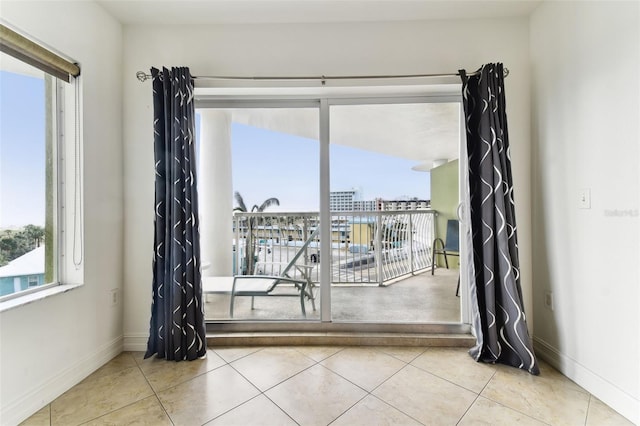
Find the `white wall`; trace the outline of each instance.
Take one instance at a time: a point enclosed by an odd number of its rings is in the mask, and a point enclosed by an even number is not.
[[[533,164],[534,305],[536,350],[576,382],[633,421],[639,423],[640,373],[639,269],[639,143],[640,9],[638,2],[552,2],[542,4],[532,16],[530,29],[533,90]],[[578,191],[586,188],[591,190],[591,209],[578,208]],[[554,310],[545,307],[544,298],[548,291],[553,292]]]
[[[150,82],[140,83],[135,78],[136,70],[148,71],[151,66],[190,66],[193,75],[353,75],[455,72],[462,67],[473,71],[483,63],[501,61],[511,70],[506,86],[518,218],[523,290],[528,314],[532,309],[531,280],[530,147],[530,101],[528,19],[380,23],[313,24],[297,25],[220,25],[189,27],[126,26],[124,32],[124,76],[125,208],[125,348],[142,350],[147,340],[150,315],[153,201],[152,98]]]
[[[0,424],[14,424],[24,419],[86,376],[122,350],[122,303],[111,307],[109,295],[111,289],[119,289],[122,296],[123,193],[122,188],[122,122],[121,115],[122,93],[122,31],[120,25],[95,4],[87,2],[12,2],[2,1],[2,20],[80,62],[82,69],[84,148],[84,163],[85,259],[83,287],[0,313],[0,407]]]

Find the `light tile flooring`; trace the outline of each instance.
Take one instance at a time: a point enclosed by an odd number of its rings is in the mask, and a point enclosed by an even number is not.
[[[190,362],[170,362],[158,359],[143,359],[142,353],[124,352],[26,421],[24,425],[205,425],[468,425],[627,425],[631,424],[597,399],[545,363],[541,363],[541,376],[534,376],[514,368],[476,363],[467,354],[466,349],[449,348],[377,347],[308,347],[209,348],[206,359]]]

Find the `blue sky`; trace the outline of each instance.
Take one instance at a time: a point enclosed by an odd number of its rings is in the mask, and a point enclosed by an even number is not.
[[[232,127],[232,162],[234,191],[240,192],[249,208],[255,204],[259,204],[269,197],[277,197],[281,203],[280,207],[271,211],[318,211],[319,201],[319,145],[318,141],[234,123]],[[416,163],[412,161],[348,147],[332,144],[330,148],[331,174],[331,190],[347,190],[355,187],[360,189],[365,200],[377,198],[392,199],[405,196],[429,200],[430,194],[429,174],[410,170]]]
[[[45,120],[44,80],[8,72],[0,71],[0,228],[30,224],[44,226],[45,210]]]
[[[45,212],[45,128],[44,83],[42,79],[0,71],[0,228],[30,224],[44,226]],[[232,151],[233,189],[240,192],[249,206],[262,203],[266,198],[275,197],[281,201],[280,211],[319,211],[319,141],[234,123],[232,129]],[[331,145],[331,190],[361,189],[364,199],[410,197],[430,199],[429,174],[411,171],[416,162],[337,145]]]

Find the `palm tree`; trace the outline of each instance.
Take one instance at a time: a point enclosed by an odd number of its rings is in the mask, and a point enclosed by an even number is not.
[[[255,227],[255,217],[251,217],[246,221],[247,231],[245,242],[246,275],[252,275],[254,272],[255,258],[254,260],[255,246],[255,242],[253,236],[253,230]],[[272,206],[279,206],[281,202],[276,198],[272,197],[264,201],[260,206],[254,204],[250,211],[251,212],[262,212],[266,209]],[[235,191],[234,197],[238,206],[234,208],[234,212],[237,211],[246,213],[249,212],[242,196],[239,192]]]
[[[23,232],[29,243],[34,249],[40,246],[43,238],[44,238],[45,232],[44,228],[34,225],[30,224],[23,227]]]

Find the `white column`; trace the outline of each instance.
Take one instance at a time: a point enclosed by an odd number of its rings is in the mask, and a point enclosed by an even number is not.
[[[233,238],[232,225],[233,206],[232,199],[231,133],[231,116],[230,112],[211,109],[204,109],[200,111],[201,117],[201,129],[198,186],[200,222],[201,261],[203,265],[210,265],[202,271],[202,276],[231,276],[233,259],[232,250],[232,242]]]

